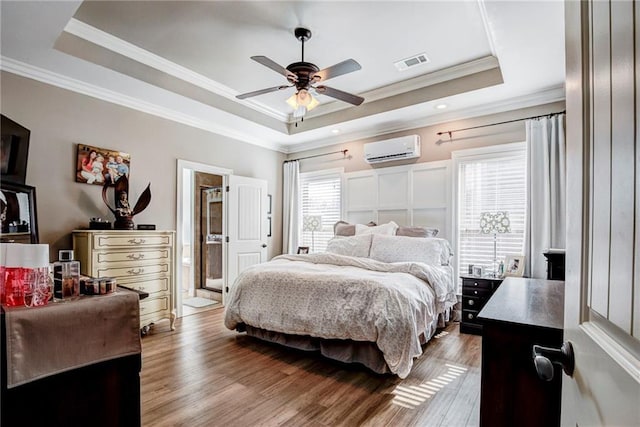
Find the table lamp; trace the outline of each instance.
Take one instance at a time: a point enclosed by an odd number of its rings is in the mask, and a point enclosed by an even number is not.
[[[303,231],[310,231],[312,234],[312,252],[314,252],[314,232],[322,230],[322,217],[319,215],[309,215],[303,217]]]
[[[497,277],[497,234],[508,233],[510,232],[510,219],[507,211],[498,211],[496,212],[482,212],[480,218],[480,231],[484,234],[493,233],[494,239],[493,271],[493,277]]]

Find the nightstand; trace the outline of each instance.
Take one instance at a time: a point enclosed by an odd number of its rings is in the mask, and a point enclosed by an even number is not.
[[[502,278],[485,277],[461,275],[462,283],[462,317],[460,325],[460,332],[480,335],[482,332],[482,325],[477,318],[479,312],[502,282]]]

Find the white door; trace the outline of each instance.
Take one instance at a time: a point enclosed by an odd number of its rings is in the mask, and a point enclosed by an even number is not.
[[[267,182],[259,179],[230,175],[228,179],[228,216],[228,241],[227,245],[228,263],[225,291],[223,295],[223,300],[239,274],[249,266],[266,261],[267,253]]]
[[[570,341],[575,352],[575,370],[572,376],[563,376],[562,424],[568,426],[640,426],[640,145],[640,101],[638,59],[640,55],[640,5],[631,1],[567,1],[565,5],[567,72],[567,232],[565,310],[565,340]]]

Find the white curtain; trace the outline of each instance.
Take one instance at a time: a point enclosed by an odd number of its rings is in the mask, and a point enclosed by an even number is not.
[[[525,240],[525,252],[526,260],[525,275],[534,278],[546,278],[546,260],[542,253],[546,250],[552,248],[565,248],[566,221],[565,219],[566,193],[565,113],[547,117],[526,121],[526,133],[528,168],[528,207],[527,230]]]
[[[283,246],[282,251],[284,254],[291,253],[296,253],[298,245],[299,237],[300,211],[299,206],[300,202],[299,191],[299,163],[297,160],[287,162],[283,164]]]

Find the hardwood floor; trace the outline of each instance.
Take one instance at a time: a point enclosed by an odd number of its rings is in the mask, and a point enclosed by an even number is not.
[[[168,323],[158,323],[143,340],[142,395],[142,421],[144,426],[348,426],[477,426],[479,417],[481,337],[458,333],[458,323],[453,323],[424,346],[424,355],[416,361],[409,376],[403,380],[391,375],[378,375],[358,365],[347,365],[332,361],[315,354],[298,351],[267,343],[227,329],[223,326],[223,309],[217,309],[177,319],[175,331],[170,331]]]

